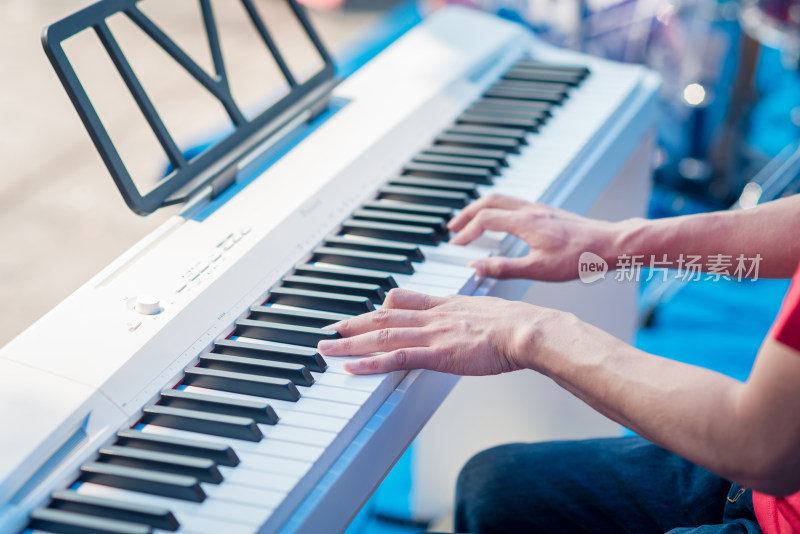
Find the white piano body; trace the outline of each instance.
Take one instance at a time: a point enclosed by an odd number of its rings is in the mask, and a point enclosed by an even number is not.
[[[214,210],[201,202],[175,217],[123,255],[0,351],[0,532],[24,530],[31,509],[46,504],[49,494],[72,483],[81,465],[92,460],[99,448],[112,442],[116,432],[137,423],[145,406],[181,379],[183,370],[217,339],[230,333],[233,324],[317,244],[441,131],[523,54],[558,63],[587,65],[593,73],[522,154],[516,156],[506,179],[490,189],[586,213],[625,168],[643,184],[647,182],[658,79],[640,67],[616,64],[552,48],[535,40],[522,27],[476,12],[454,7],[441,10],[408,33],[334,90],[335,99],[346,104],[282,158],[263,171],[264,162],[256,157],[240,174],[261,173],[247,187]],[[456,383],[455,376],[416,371],[364,382],[367,400],[295,484],[264,507],[263,521],[247,529],[266,532],[335,532],[344,528]],[[527,286],[470,279],[469,275],[459,282],[462,292],[492,293],[520,299]],[[507,254],[524,254],[524,243],[493,237],[465,251],[465,259],[509,243]],[[156,295],[163,310],[154,316],[136,313],[135,304],[141,295]],[[623,199],[623,210],[641,210],[641,193],[634,203]],[[344,385],[359,390],[358,377]]]

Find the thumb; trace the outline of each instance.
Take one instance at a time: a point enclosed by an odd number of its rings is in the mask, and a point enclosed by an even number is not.
[[[529,267],[528,262],[528,258],[517,258],[491,257],[485,259],[473,261],[470,266],[476,269],[479,276],[501,279],[514,278],[530,278],[528,271]]]

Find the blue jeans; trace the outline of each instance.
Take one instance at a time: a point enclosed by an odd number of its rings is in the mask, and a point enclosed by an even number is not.
[[[761,533],[753,511],[751,492],[639,437],[619,438],[504,445],[481,452],[468,462],[459,476],[456,493],[455,532],[483,533],[553,533],[708,534]]]

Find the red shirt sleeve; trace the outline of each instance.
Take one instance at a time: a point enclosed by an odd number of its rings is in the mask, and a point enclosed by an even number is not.
[[[800,350],[800,265],[795,273],[790,288],[785,297],[781,309],[775,322],[771,330],[770,336],[774,339],[796,350]]]

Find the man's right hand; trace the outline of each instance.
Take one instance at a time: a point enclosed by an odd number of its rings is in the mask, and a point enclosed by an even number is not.
[[[480,199],[465,208],[449,224],[449,229],[458,233],[450,242],[454,244],[465,245],[476,239],[486,230],[509,232],[529,243],[530,252],[527,256],[519,258],[494,257],[476,261],[472,265],[480,275],[496,278],[523,278],[547,281],[564,281],[578,278],[578,261],[581,254],[588,251],[603,257],[613,270],[616,264],[620,241],[626,230],[625,223],[613,223],[585,218],[565,211],[500,195],[492,195]]]

